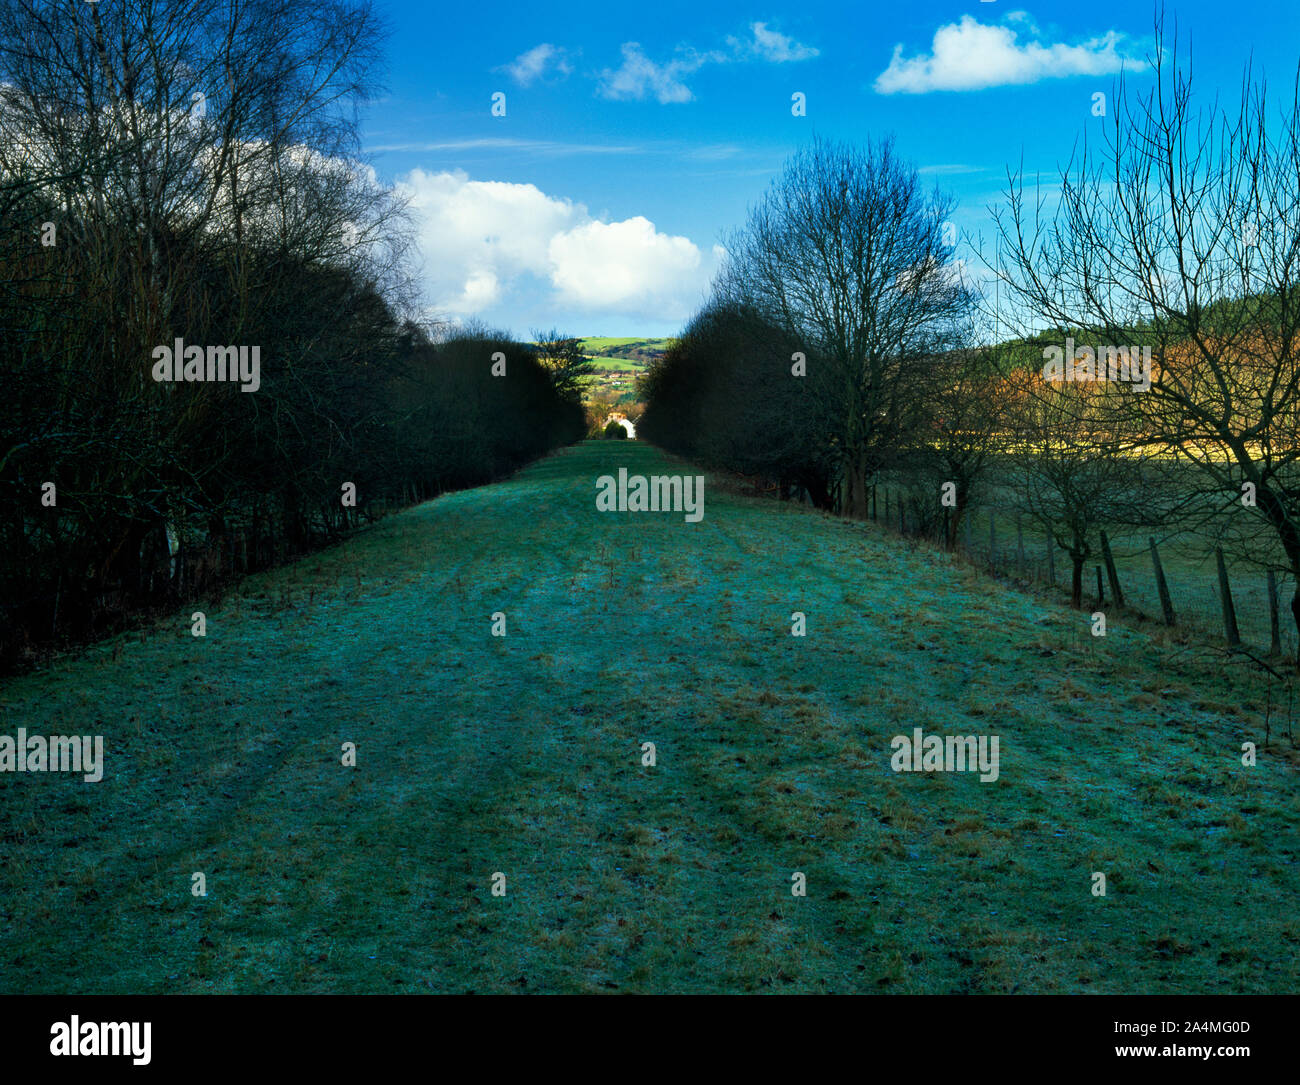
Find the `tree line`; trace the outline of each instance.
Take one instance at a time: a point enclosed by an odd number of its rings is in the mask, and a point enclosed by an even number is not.
[[[138,612],[193,597],[228,578],[334,539],[383,507],[489,481],[584,433],[583,411],[571,376],[547,366],[543,351],[486,327],[452,328],[419,321],[407,219],[401,201],[358,160],[358,109],[369,98],[383,30],[370,4],[348,0],[233,0],[216,6],[191,0],[126,0],[107,6],[57,0],[10,0],[0,8],[0,396],[0,665],[28,659],[42,646],[118,630]],[[201,357],[254,346],[261,365],[256,391],[233,380],[155,380],[158,350],[198,346]]]
[[[795,154],[726,246],[728,254],[708,301],[641,383],[647,405],[637,432],[655,444],[723,469],[773,480],[781,493],[847,517],[864,518],[871,486],[884,479],[907,490],[905,514],[915,531],[953,547],[962,519],[997,486],[1066,554],[1073,569],[1072,601],[1082,603],[1082,572],[1106,527],[1173,525],[1211,535],[1245,560],[1300,577],[1300,79],[1278,105],[1249,71],[1236,106],[1196,100],[1188,64],[1158,22],[1151,72],[1116,83],[1111,111],[1055,176],[1045,180],[1009,169],[1004,202],[993,207],[994,239],[969,239],[973,257],[958,258],[950,197],[925,188],[889,138],[859,146],[818,139]],[[1300,589],[1291,606],[1300,629]]]

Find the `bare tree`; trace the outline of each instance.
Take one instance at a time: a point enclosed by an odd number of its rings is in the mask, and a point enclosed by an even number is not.
[[[835,420],[831,438],[837,443],[843,487],[842,511],[851,517],[866,517],[868,481],[897,445],[913,413],[936,377],[926,360],[950,346],[971,301],[953,268],[943,226],[953,203],[937,191],[924,195],[916,171],[897,157],[890,139],[861,149],[818,139],[795,155],[749,217],[746,227],[728,239],[728,261],[717,283],[717,293],[737,305],[747,305],[817,357],[822,371],[810,374],[810,384]]]
[[[923,402],[924,414],[911,426],[901,453],[898,472],[909,485],[912,510],[920,533],[942,539],[945,549],[954,550],[963,520],[981,499],[984,480],[1008,423],[1003,374],[1007,364],[1007,352],[1001,345],[976,347],[974,328],[970,329],[970,344],[947,352],[930,360],[935,379]]]
[[[1065,551],[1071,562],[1071,600],[1074,607],[1082,606],[1084,568],[1104,527],[1144,525],[1159,515],[1158,505],[1143,488],[1143,459],[1132,451],[1132,438],[1122,417],[1104,401],[1113,391],[1063,383],[1045,383],[1037,371],[1021,369],[995,388],[1007,423],[1009,479],[1017,505],[1045,532],[1051,545]]]
[[[1133,387],[1111,404],[1140,421],[1133,441],[1164,450],[1195,469],[1209,505],[1232,506],[1236,515],[1259,517],[1272,532],[1285,569],[1300,574],[1300,262],[1300,69],[1279,109],[1270,108],[1265,83],[1246,68],[1241,99],[1235,108],[1194,104],[1190,61],[1181,66],[1178,42],[1168,40],[1159,16],[1150,64],[1155,81],[1146,93],[1133,94],[1126,79],[1119,80],[1100,152],[1084,144],[1060,173],[1060,200],[1028,193],[1024,173],[1010,175],[1006,206],[998,210],[999,277],[1023,312],[1115,349],[1149,347],[1153,361],[1149,392]],[[1300,629],[1300,586],[1291,606]]]

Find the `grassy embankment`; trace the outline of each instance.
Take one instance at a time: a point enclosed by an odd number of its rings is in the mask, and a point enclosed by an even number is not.
[[[1254,769],[1241,766],[1240,743],[1264,740],[1258,683],[1243,671],[1217,674],[1117,619],[1103,641],[1088,636],[1086,616],[1001,587],[970,569],[876,529],[708,487],[703,523],[674,514],[597,514],[593,480],[606,471],[687,471],[641,443],[591,442],[559,453],[496,485],[449,495],[384,520],[345,545],[251,579],[217,606],[196,602],[156,628],[66,659],[0,689],[0,733],[102,733],[107,763],[101,784],[57,774],[0,776],[0,984],[3,992],[554,991],[1184,992],[1293,991],[1300,979],[1297,755],[1278,730]],[[890,738],[918,726],[930,733],[999,735],[1001,779],[890,771]],[[190,610],[207,610],[208,637],[190,636]],[[791,897],[791,872],[807,874],[808,897]],[[807,613],[808,636],[789,636],[794,610]],[[494,611],[506,613],[508,637],[489,635]],[[657,744],[658,766],[641,767],[643,741]],[[1091,895],[1091,872],[1107,873],[1108,895]],[[357,767],[339,764],[346,741],[358,743]],[[207,897],[191,895],[192,872],[207,874]],[[507,875],[505,897],[490,894],[495,871]]]

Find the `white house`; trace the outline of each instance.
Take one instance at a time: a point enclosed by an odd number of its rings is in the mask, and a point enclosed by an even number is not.
[[[603,424],[603,427],[607,427],[611,421],[616,421],[620,423],[624,429],[629,439],[635,439],[636,435],[635,430],[635,424],[626,418],[626,416],[618,412],[613,412],[608,415]]]

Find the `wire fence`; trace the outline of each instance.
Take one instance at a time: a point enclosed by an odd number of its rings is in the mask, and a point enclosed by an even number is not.
[[[1296,585],[1290,573],[1270,574],[1258,565],[1224,553],[1222,571],[1215,549],[1197,537],[1117,534],[1107,539],[1114,571],[1108,568],[1104,553],[1091,555],[1083,571],[1083,603],[1105,611],[1118,605],[1114,584],[1117,580],[1125,608],[1219,643],[1232,643],[1235,635],[1242,645],[1260,653],[1297,658],[1297,633],[1289,604]],[[998,506],[981,506],[966,515],[954,545],[958,551],[1001,577],[1058,589],[1067,599],[1071,592],[1072,564],[1066,551],[1051,548],[1047,537],[1029,517]],[[916,526],[898,492],[880,488],[872,504],[873,519],[899,533],[915,534]],[[1157,562],[1167,590],[1167,600],[1161,599]],[[1224,607],[1224,585],[1232,607]]]

